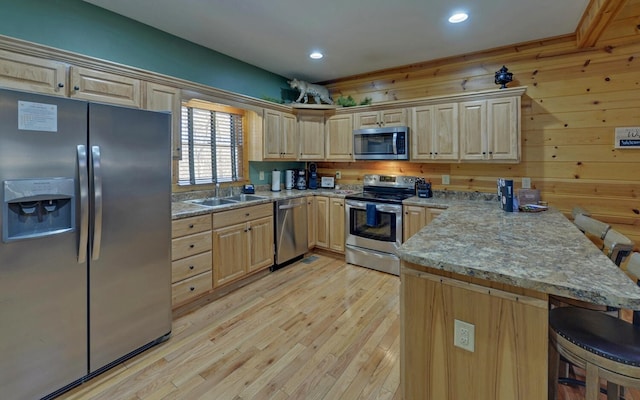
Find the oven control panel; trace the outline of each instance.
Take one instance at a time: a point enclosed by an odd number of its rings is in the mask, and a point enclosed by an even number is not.
[[[368,174],[364,176],[363,182],[364,186],[384,187],[407,188],[414,188],[418,178],[413,176],[402,176],[386,175]]]

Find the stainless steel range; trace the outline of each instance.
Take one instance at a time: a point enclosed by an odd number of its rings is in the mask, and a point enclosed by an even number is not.
[[[363,192],[346,196],[346,219],[347,223],[345,256],[348,263],[362,266],[397,275],[399,275],[400,261],[396,250],[402,245],[402,200],[415,195],[415,184],[418,177],[408,176],[365,175]]]

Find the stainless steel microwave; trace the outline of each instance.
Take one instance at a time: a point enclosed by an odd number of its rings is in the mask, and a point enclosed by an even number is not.
[[[384,127],[353,130],[353,145],[354,159],[359,160],[409,160],[409,128],[406,126],[396,126],[394,127]]]

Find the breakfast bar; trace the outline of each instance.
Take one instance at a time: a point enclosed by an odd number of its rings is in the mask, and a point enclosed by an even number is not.
[[[404,243],[401,249],[401,382],[404,399],[547,399],[548,341],[548,313],[550,296],[570,298],[596,304],[640,310],[640,288],[565,217],[553,209],[537,213],[506,213],[493,202],[463,202],[450,207],[431,223]]]

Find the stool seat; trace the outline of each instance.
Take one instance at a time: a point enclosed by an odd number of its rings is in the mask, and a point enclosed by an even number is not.
[[[640,328],[624,321],[598,311],[571,307],[560,307],[549,311],[549,325],[556,333],[575,345],[595,354],[613,361],[640,368]]]

